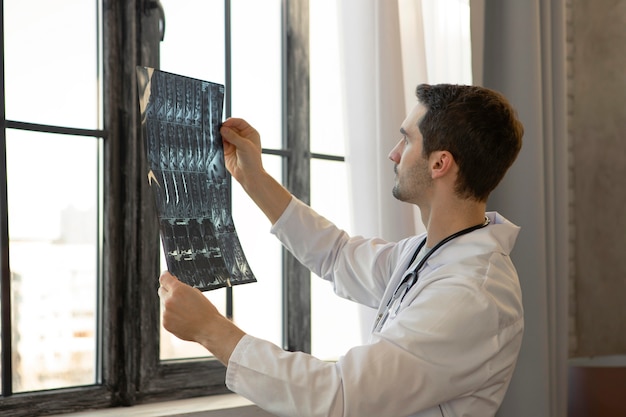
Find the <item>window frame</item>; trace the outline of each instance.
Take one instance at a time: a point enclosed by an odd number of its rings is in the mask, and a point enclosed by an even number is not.
[[[293,195],[310,205],[310,135],[309,44],[309,0],[285,1],[283,5],[283,67],[283,140],[284,148],[289,150],[288,157],[283,159],[283,184]],[[283,349],[291,351],[311,352],[311,296],[310,271],[283,247]]]
[[[111,366],[104,365],[103,381],[116,381],[118,403],[113,405],[130,405],[230,392],[224,386],[225,367],[215,359],[161,361],[159,353],[160,316],[157,278],[160,273],[159,256],[159,227],[152,194],[144,174],[148,172],[144,142],[141,137],[135,69],[137,65],[159,68],[159,44],[161,37],[160,11],[154,1],[136,0],[134,8],[121,2],[109,17],[104,9],[104,49],[113,59],[105,60],[104,70],[105,94],[105,124],[111,132],[129,132],[127,136],[111,137],[104,155],[105,183],[109,202],[105,207],[105,229],[110,235],[104,246],[105,269],[104,316],[112,319],[103,328],[103,340],[105,348],[113,359]],[[137,41],[134,46],[122,33],[133,33]],[[116,103],[116,97],[123,98]]]
[[[157,292],[159,269],[159,231],[152,195],[145,177],[147,163],[140,128],[135,69],[138,64],[158,68],[159,58],[158,48],[164,24],[159,2],[152,0],[101,0],[99,8],[102,14],[103,130],[90,130],[38,125],[6,120],[4,102],[4,48],[0,44],[0,118],[1,167],[6,173],[6,128],[13,128],[98,137],[102,138],[103,179],[102,248],[98,342],[99,350],[95,385],[15,394],[5,389],[0,398],[0,412],[11,411],[13,416],[38,416],[227,393],[224,381],[226,368],[215,359],[161,361],[159,355],[160,310]],[[343,157],[310,153],[309,88],[309,0],[283,0],[283,150],[264,149],[263,153],[279,155],[283,158],[283,183],[300,200],[310,203],[310,158],[339,160]],[[310,272],[291,255],[283,251],[283,346],[286,350],[311,352]],[[10,275],[8,265],[8,221],[6,211],[0,217],[0,238],[3,242],[0,257],[3,267],[0,287],[2,294],[2,321],[10,320]],[[6,208],[6,180],[0,186],[0,200]],[[11,338],[2,338],[2,351],[11,351]],[[10,355],[3,355],[3,369],[10,368]],[[228,30],[230,1],[224,0]],[[0,23],[4,18],[4,2],[0,0]],[[228,302],[232,311],[232,293],[227,291]],[[230,105],[227,100],[225,114],[229,117]]]

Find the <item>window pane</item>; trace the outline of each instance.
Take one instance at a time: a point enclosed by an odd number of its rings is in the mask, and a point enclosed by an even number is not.
[[[248,333],[281,344],[282,283],[281,278],[281,245],[269,232],[270,223],[235,181],[233,180],[232,214],[234,223],[247,260],[257,279],[256,283],[238,285],[233,287],[233,314],[235,323]],[[168,332],[161,326],[161,340],[160,351],[162,360],[201,357],[210,355],[205,348],[194,342],[182,341]],[[221,313],[225,314],[226,288],[204,292],[205,296],[213,302]],[[264,154],[263,159],[266,170],[277,179],[281,177],[281,161],[279,157]],[[161,252],[161,265],[165,265],[165,261]],[[261,308],[262,314],[258,313]]]
[[[321,0],[310,3],[310,20],[311,146],[311,152],[341,156],[345,155],[342,97],[340,79],[336,2],[329,0]],[[350,348],[361,343],[361,327],[357,304],[339,297],[334,292],[331,284],[312,274],[311,281],[311,314],[312,352],[314,356],[327,360],[335,360]],[[314,209],[345,230],[350,232],[349,202],[347,190],[347,171],[345,163],[341,162],[312,159],[311,164],[311,202]]]
[[[164,39],[160,46],[160,68],[165,71],[206,81],[223,84],[225,83],[225,49],[224,0],[160,0],[164,9],[166,26]]]
[[[233,115],[247,119],[261,132],[264,148],[281,148],[281,22],[281,2],[242,1],[232,2],[232,44],[233,54],[232,95]],[[250,333],[280,343],[281,338],[281,246],[268,232],[270,225],[263,215],[243,192],[237,183],[233,180],[233,220],[245,254],[258,282],[233,287],[233,306],[235,322]],[[166,18],[165,40],[161,45],[161,70],[219,83],[225,83],[224,16],[224,2],[200,0],[180,2],[173,0],[162,0]],[[165,331],[161,326],[161,359],[187,358],[209,355],[199,344],[182,341]],[[204,293],[221,311],[225,313],[225,288]],[[265,155],[266,170],[281,179],[281,158]],[[259,299],[263,299],[263,322],[258,321]]]
[[[274,342],[280,346],[282,341],[282,247],[278,239],[269,233],[271,224],[267,219],[237,183],[233,180],[233,219],[246,257],[258,282],[233,287],[234,322],[245,331],[255,336]],[[264,154],[263,161],[266,171],[275,178],[281,179],[281,157]]]
[[[333,0],[316,0],[310,2],[310,82],[311,152],[345,156],[342,97],[340,79],[337,23],[336,18],[337,3]]]
[[[238,0],[232,2],[232,115],[248,120],[261,134],[263,148],[282,148],[282,125],[281,121],[282,107],[282,94],[281,81],[282,77],[281,48],[282,41],[281,34],[281,0]]]
[[[329,360],[335,360],[350,348],[361,343],[360,322],[357,304],[341,298],[334,294],[331,284],[312,274],[311,282],[312,346],[312,354],[320,359]],[[311,163],[311,197],[312,207],[319,213],[335,223],[339,227],[350,233],[349,205],[348,201],[346,165],[342,162],[318,160],[313,159]]]
[[[93,138],[7,130],[7,173],[10,259],[13,299],[13,346],[15,350],[13,389],[17,392],[73,386],[95,383],[98,252],[98,189],[98,140]]]
[[[164,40],[160,45],[160,68],[165,71],[216,83],[225,84],[225,49],[224,0],[187,0],[183,1],[171,0],[160,0],[164,9],[166,23]],[[200,344],[180,340],[160,326],[160,356],[161,360],[211,356]],[[216,305],[220,312],[225,313],[226,309],[226,293],[224,288],[203,293]],[[161,263],[163,271],[167,268],[161,247]]]
[[[82,0],[4,0],[4,18],[6,115],[7,119],[35,123],[94,129],[98,127],[97,20],[97,2]]]

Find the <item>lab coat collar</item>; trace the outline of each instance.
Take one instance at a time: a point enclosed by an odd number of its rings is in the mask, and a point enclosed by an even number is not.
[[[459,237],[444,245],[435,252],[431,256],[426,263],[431,266],[447,264],[469,257],[473,257],[495,252],[509,256],[513,248],[520,230],[518,226],[509,221],[497,212],[490,212],[485,213],[491,222],[485,227]],[[455,248],[451,250],[451,246]]]

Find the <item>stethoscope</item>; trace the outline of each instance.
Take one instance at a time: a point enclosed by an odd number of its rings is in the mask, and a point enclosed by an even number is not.
[[[385,309],[377,316],[373,331],[380,331],[385,323],[390,318],[395,318],[406,295],[418,279],[418,275],[419,271],[423,266],[431,255],[442,246],[447,243],[456,238],[487,226],[491,221],[486,215],[484,222],[480,224],[466,228],[451,235],[440,241],[423,256],[417,265],[410,273],[405,276],[396,288],[386,305]],[[426,243],[427,237],[418,245],[408,265],[410,266],[415,260]]]

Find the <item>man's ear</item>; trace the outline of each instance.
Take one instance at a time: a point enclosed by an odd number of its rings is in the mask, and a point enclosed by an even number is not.
[[[430,165],[433,179],[443,177],[451,173],[456,165],[454,158],[450,152],[446,151],[436,151],[431,154],[430,161]]]

